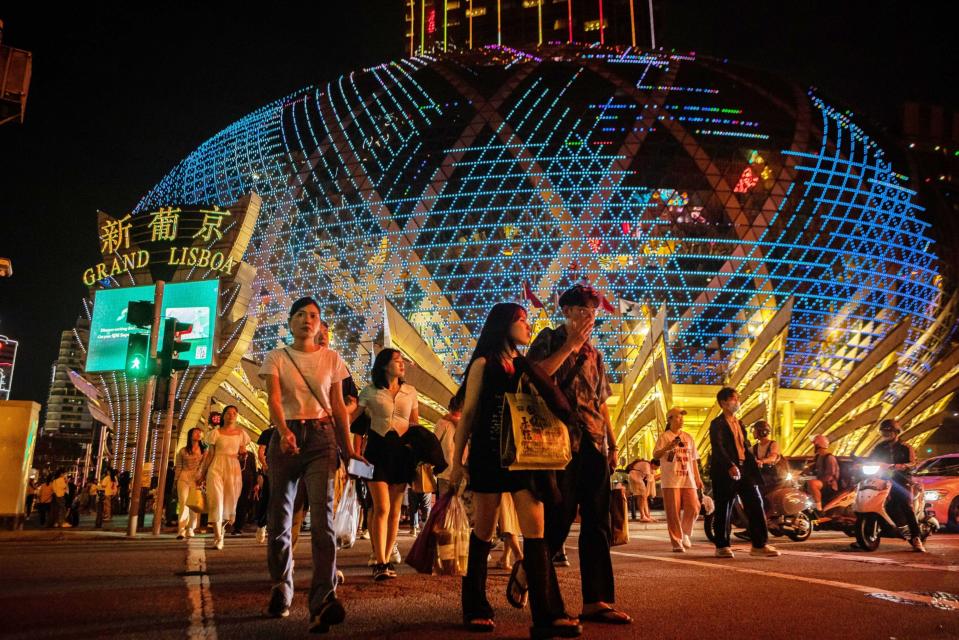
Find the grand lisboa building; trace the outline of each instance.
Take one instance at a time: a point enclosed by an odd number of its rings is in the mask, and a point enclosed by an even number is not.
[[[940,425],[959,378],[947,341],[954,324],[955,298],[944,286],[934,243],[917,194],[857,117],[811,89],[775,75],[696,54],[590,44],[546,43],[524,48],[490,45],[415,54],[302,89],[262,107],[213,136],[177,165],[137,206],[141,214],[172,202],[231,203],[254,191],[264,202],[244,260],[257,267],[251,310],[258,322],[250,354],[257,359],[284,339],[289,302],[308,293],[321,301],[336,345],[360,380],[368,377],[371,353],[384,344],[399,346],[414,363],[422,402],[438,414],[458,383],[488,310],[496,301],[524,301],[536,330],[563,321],[555,298],[573,283],[589,282],[606,297],[594,334],[615,384],[610,406],[620,443],[630,456],[648,454],[669,405],[685,407],[687,427],[702,438],[715,410],[715,391],[725,383],[740,389],[745,420],[768,419],[789,453],[809,453],[809,435],[827,432],[841,454],[871,448],[878,419],[895,415],[912,443],[919,445]]]

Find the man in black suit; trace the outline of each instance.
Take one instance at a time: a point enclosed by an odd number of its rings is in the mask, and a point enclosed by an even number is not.
[[[710,468],[715,506],[714,528],[716,551],[716,557],[733,559],[734,555],[730,547],[730,532],[733,501],[739,496],[749,523],[748,527],[751,541],[753,545],[750,555],[764,557],[773,557],[781,555],[775,548],[767,544],[768,534],[761,493],[759,487],[763,482],[758,465],[749,447],[745,428],[735,415],[740,406],[738,393],[730,387],[723,387],[716,396],[722,413],[710,423],[710,441],[712,456]]]

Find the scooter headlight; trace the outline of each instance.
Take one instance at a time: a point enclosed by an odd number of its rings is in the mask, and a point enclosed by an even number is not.
[[[786,480],[788,481],[792,481],[793,479],[793,474],[790,472],[788,472],[786,476]]]
[[[934,502],[939,500],[943,498],[946,494],[945,492],[937,490],[926,490],[924,493],[924,500],[927,501]]]
[[[878,474],[880,470],[880,465],[865,465],[861,468],[864,475],[870,476]]]

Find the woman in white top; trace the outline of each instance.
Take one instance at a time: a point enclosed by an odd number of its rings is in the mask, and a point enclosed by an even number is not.
[[[700,507],[697,491],[702,489],[703,485],[699,472],[697,461],[699,457],[694,439],[682,429],[685,411],[675,407],[667,412],[667,430],[659,437],[652,455],[660,460],[662,472],[661,481],[663,492],[663,501],[667,519],[667,527],[674,552],[681,553],[692,546],[691,539],[692,529],[699,513]]]
[[[385,348],[376,355],[371,372],[372,383],[361,391],[355,417],[364,409],[370,418],[369,434],[364,456],[374,467],[373,476],[368,485],[373,502],[373,513],[369,526],[374,555],[373,578],[378,581],[395,577],[395,569],[388,556],[396,541],[403,499],[408,484],[412,482],[416,463],[412,451],[401,440],[411,425],[419,423],[417,393],[414,387],[404,382],[405,363],[401,353],[394,349]]]
[[[224,543],[224,523],[232,523],[235,519],[237,502],[242,491],[242,477],[238,454],[250,444],[250,438],[246,431],[237,424],[238,408],[231,405],[224,408],[222,415],[223,425],[218,429],[212,430],[207,437],[208,449],[205,453],[198,478],[205,478],[209,521],[214,525],[214,547],[222,551]]]
[[[194,427],[187,433],[187,444],[177,453],[175,461],[175,483],[179,511],[177,539],[190,538],[194,536],[194,529],[198,526],[199,514],[186,506],[190,490],[196,485],[198,477],[197,473],[203,460],[206,447],[203,441],[203,433],[200,428]]]
[[[333,530],[333,477],[340,458],[364,460],[355,454],[349,438],[349,424],[342,383],[350,375],[340,354],[316,342],[322,324],[320,306],[312,297],[297,299],[290,307],[288,325],[292,345],[278,347],[267,354],[259,373],[267,386],[271,421],[276,427],[266,454],[271,492],[268,508],[267,564],[273,585],[266,614],[279,618],[288,616],[294,593],[292,543],[293,511],[300,478],[304,482],[312,516],[311,545],[313,572],[309,595],[309,632],[323,633],[345,620],[346,610],[336,596],[336,542]]]

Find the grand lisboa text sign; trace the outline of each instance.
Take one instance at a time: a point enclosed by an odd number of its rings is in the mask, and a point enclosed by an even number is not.
[[[134,218],[129,214],[119,219],[106,218],[100,225],[99,236],[103,261],[83,271],[83,282],[88,286],[124,273],[148,268],[158,261],[172,268],[184,266],[206,268],[224,275],[231,275],[237,263],[228,253],[213,249],[213,245],[223,238],[224,224],[233,214],[216,206],[187,209],[181,207],[167,206]]]

